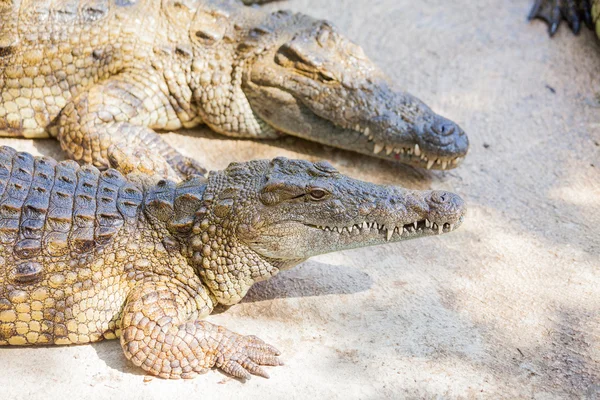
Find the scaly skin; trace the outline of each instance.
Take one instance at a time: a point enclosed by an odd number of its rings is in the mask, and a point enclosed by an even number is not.
[[[583,23],[589,28],[595,30],[597,36],[600,37],[600,0],[536,0],[529,15],[529,19],[537,18],[545,21],[548,25],[548,31],[550,36],[554,35],[563,19],[567,21],[573,33],[578,34]]]
[[[149,373],[165,378],[189,378],[215,367],[244,380],[253,374],[267,377],[262,365],[279,365],[278,350],[253,336],[243,336],[204,320],[217,304],[232,305],[239,302],[255,282],[267,279],[313,255],[345,249],[450,232],[461,224],[466,208],[458,195],[439,191],[410,191],[397,187],[375,185],[345,177],[326,162],[315,163],[281,158],[232,164],[224,171],[211,172],[207,179],[196,176],[179,183],[136,173],[124,177],[113,168],[103,172],[90,165],[80,167],[73,161],[59,162],[0,146],[0,345],[26,345],[86,343],[119,337],[126,357]]]
[[[331,24],[304,15],[285,12],[268,13],[256,7],[247,7],[235,0],[100,0],[91,4],[79,1],[2,0],[0,4],[0,132],[5,135],[29,138],[55,136],[69,157],[106,169],[110,157],[119,157],[128,170],[184,175],[203,172],[202,167],[166,144],[155,132],[206,124],[215,131],[229,136],[261,139],[276,138],[285,133],[333,146],[422,167],[443,169],[455,167],[467,153],[468,139],[460,127],[435,113],[415,97],[395,89],[384,75],[364,54],[361,48],[342,36]]]

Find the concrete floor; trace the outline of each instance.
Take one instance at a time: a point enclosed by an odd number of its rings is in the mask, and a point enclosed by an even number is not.
[[[422,99],[436,111],[458,122],[470,134],[471,152],[459,170],[428,173],[290,138],[274,142],[235,141],[202,129],[165,136],[167,140],[211,168],[224,168],[228,162],[279,156],[330,160],[346,173],[362,179],[411,187],[447,189],[458,192],[469,202],[469,216],[460,230],[449,235],[316,257],[270,281],[256,285],[243,303],[209,319],[241,333],[256,334],[281,349],[286,366],[268,369],[272,379],[254,378],[245,384],[214,371],[190,381],[168,381],[148,377],[126,361],[117,341],[74,347],[0,349],[0,395],[1,399],[128,398],[269,398],[309,399],[350,398],[374,399],[387,398],[600,398],[600,78],[600,47],[589,31],[575,38],[563,26],[552,41],[541,23],[527,23],[530,0],[481,1],[409,0],[295,0],[282,5],[332,20],[403,87]],[[62,157],[57,144],[51,141],[0,140],[21,150]]]

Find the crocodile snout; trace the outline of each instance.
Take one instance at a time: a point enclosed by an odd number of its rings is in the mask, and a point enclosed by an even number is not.
[[[464,200],[459,195],[445,191],[436,190],[431,192],[426,201],[429,206],[429,211],[434,219],[438,218],[447,219],[445,222],[454,224],[462,222],[462,218],[466,212],[466,206]]]
[[[429,153],[437,155],[439,157],[464,157],[468,150],[469,144],[467,135],[459,125],[441,116],[437,116],[433,120],[422,125],[420,131],[420,146]]]

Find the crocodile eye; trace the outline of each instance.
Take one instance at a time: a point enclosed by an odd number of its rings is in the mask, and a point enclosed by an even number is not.
[[[321,71],[319,72],[319,76],[323,81],[327,82],[331,82],[335,81],[335,78],[327,72]]]
[[[319,188],[315,188],[310,191],[310,195],[312,199],[316,200],[320,200],[326,197],[328,193],[328,192],[324,190]]]

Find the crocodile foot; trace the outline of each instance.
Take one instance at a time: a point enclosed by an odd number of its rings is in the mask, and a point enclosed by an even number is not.
[[[206,170],[196,161],[191,158],[182,155],[178,153],[167,157],[162,156],[142,145],[134,146],[115,144],[109,147],[108,156],[110,166],[125,174],[133,172],[139,172],[151,175],[157,174],[178,181],[186,178],[192,175],[199,175],[204,176]]]
[[[563,18],[567,21],[573,33],[578,34],[580,30],[582,22],[591,29],[593,28],[590,0],[536,0],[529,15],[529,20],[536,19],[544,20],[548,25],[549,36],[553,36],[556,32]]]
[[[253,335],[244,336],[232,332],[228,332],[230,335],[227,341],[222,342],[217,350],[217,361],[215,366],[223,371],[235,377],[242,379],[250,379],[252,374],[266,378],[270,378],[268,374],[261,366],[279,366],[284,364],[278,357],[280,354],[279,350]]]
[[[163,157],[159,156],[144,146],[130,146],[119,144],[112,144],[108,150],[108,158],[110,167],[114,168],[124,174],[128,174],[134,172],[139,172],[151,175],[157,174],[178,181],[182,178]]]

